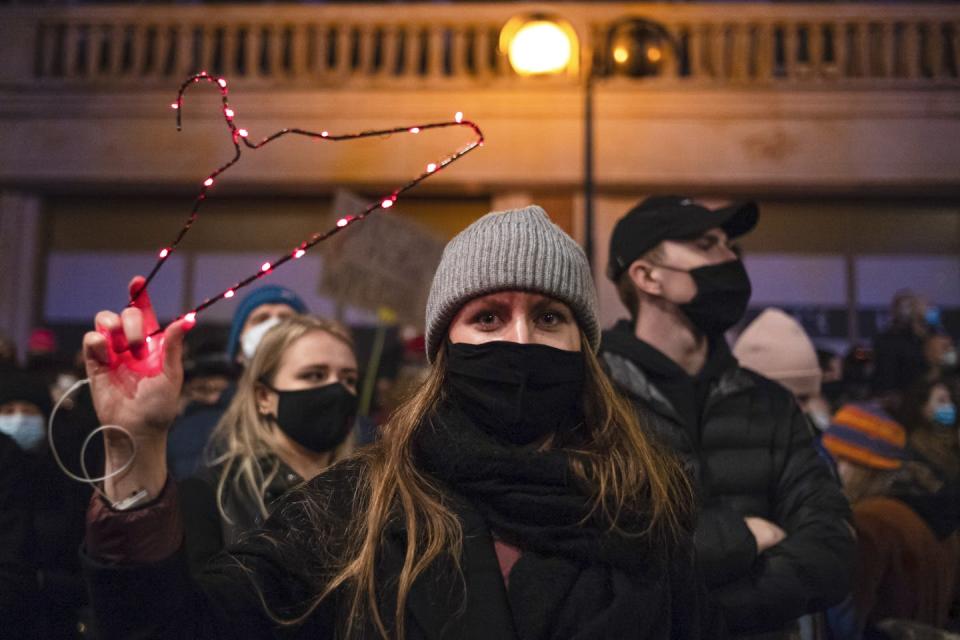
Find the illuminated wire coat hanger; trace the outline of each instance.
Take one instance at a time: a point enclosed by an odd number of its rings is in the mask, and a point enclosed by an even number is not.
[[[256,150],[284,136],[295,135],[331,142],[340,142],[401,133],[416,134],[426,130],[453,127],[467,127],[476,134],[476,138],[456,151],[437,161],[427,164],[425,170],[417,176],[370,205],[360,213],[340,217],[334,226],[325,231],[314,233],[291,251],[273,260],[263,262],[258,271],[236,282],[230,287],[206,299],[180,317],[193,321],[198,314],[223,299],[233,298],[236,292],[288,262],[300,258],[313,247],[349,226],[362,220],[375,211],[392,207],[401,195],[483,144],[484,138],[478,126],[471,121],[463,119],[462,113],[458,112],[453,120],[347,134],[332,134],[326,130],[318,132],[297,128],[283,128],[255,143],[250,141],[248,130],[237,126],[235,110],[229,105],[226,78],[210,76],[205,70],[189,78],[180,85],[176,101],[170,105],[176,112],[178,131],[182,129],[182,115],[185,90],[194,84],[205,81],[216,85],[220,91],[224,119],[230,131],[235,153],[230,160],[216,169],[205,178],[194,201],[188,218],[171,243],[159,251],[157,259],[141,287],[131,295],[131,305],[147,288],[169,258],[173,254],[198,218],[200,208],[217,178],[240,160],[244,148]],[[151,335],[162,332],[158,327]]]

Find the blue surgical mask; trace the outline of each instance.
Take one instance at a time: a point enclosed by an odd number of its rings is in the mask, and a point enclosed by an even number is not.
[[[933,421],[941,426],[952,427],[956,424],[956,405],[950,403],[938,405],[933,414]]]
[[[35,450],[45,437],[44,418],[39,415],[30,415],[19,413],[0,416],[0,432],[12,438],[22,450]]]

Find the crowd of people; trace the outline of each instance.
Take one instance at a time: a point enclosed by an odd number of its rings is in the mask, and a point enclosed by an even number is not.
[[[889,326],[868,349],[859,345],[843,355],[817,349],[795,318],[775,308],[744,321],[752,289],[736,240],[757,226],[760,212],[753,202],[710,209],[687,197],[649,197],[624,214],[612,232],[607,271],[629,318],[602,329],[592,271],[583,250],[537,206],[487,214],[449,241],[431,285],[421,336],[406,341],[402,385],[379,388],[379,410],[359,418],[360,366],[350,329],[313,315],[297,293],[273,284],[255,289],[239,303],[225,345],[182,318],[161,330],[140,276],[130,281],[131,306],[97,314],[78,359],[60,360],[50,331],[35,331],[22,367],[7,341],[0,348],[0,636],[32,638],[174,638],[297,637],[589,639],[594,638],[744,638],[759,639],[949,638],[960,631],[960,437],[956,413],[960,381],[955,344],[933,306],[909,291],[896,294]],[[63,472],[100,477],[76,483]]]

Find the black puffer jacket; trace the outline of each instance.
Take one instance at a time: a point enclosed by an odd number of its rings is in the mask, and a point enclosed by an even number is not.
[[[834,477],[813,446],[810,427],[790,393],[777,384],[739,366],[726,349],[706,365],[717,369],[711,380],[704,381],[702,409],[696,424],[692,424],[690,407],[675,408],[636,361],[638,352],[629,342],[641,342],[622,329],[604,334],[602,359],[614,381],[637,403],[643,419],[673,451],[679,452],[698,488],[701,506],[695,539],[699,565],[731,631],[743,633],[776,630],[806,613],[821,610],[842,600],[849,590],[856,545],[849,525],[850,509]],[[758,555],[755,541],[743,519],[748,516],[762,517],[779,525],[787,534],[785,541]]]

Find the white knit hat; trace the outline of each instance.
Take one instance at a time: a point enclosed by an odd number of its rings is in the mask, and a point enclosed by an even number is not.
[[[820,395],[822,374],[814,346],[802,327],[796,320],[779,309],[770,308],[763,311],[742,333],[736,343],[733,353],[743,367],[753,370],[785,386],[796,396]]]
[[[600,339],[597,296],[589,264],[581,247],[551,220],[540,206],[532,205],[525,208],[487,214],[470,225],[448,243],[434,277],[426,307],[426,352],[428,360],[432,362],[445,338],[449,323],[466,302],[476,297],[503,290],[521,290],[541,293],[565,302],[571,308],[593,351],[598,350]]]

